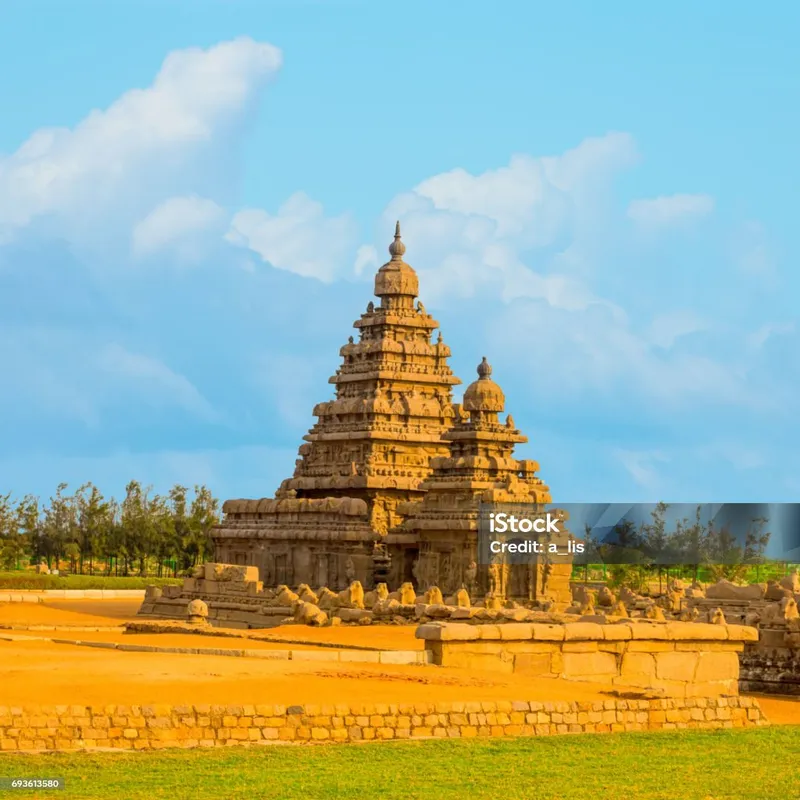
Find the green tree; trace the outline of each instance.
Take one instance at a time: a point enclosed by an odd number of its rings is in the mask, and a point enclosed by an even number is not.
[[[73,570],[75,565],[74,548],[69,547],[71,555],[67,555],[67,547],[72,544],[76,544],[77,528],[76,512],[74,498],[64,495],[67,485],[63,483],[58,486],[55,496],[50,498],[50,504],[45,507],[42,528],[48,566],[52,568],[54,560],[57,569],[59,569],[61,559],[66,556],[70,558]]]
[[[28,548],[28,555],[31,561],[38,564],[45,560],[47,548],[45,543],[40,509],[39,498],[29,494],[24,497],[17,505],[16,512],[18,530],[25,538]]]
[[[75,496],[76,512],[81,565],[79,570],[83,573],[83,562],[88,559],[89,565],[89,573],[94,575],[94,561],[96,557],[104,555],[106,548],[106,540],[113,522],[111,503],[107,502],[98,488],[90,482],[80,487]]]
[[[211,539],[211,532],[214,526],[219,523],[219,503],[206,486],[196,484],[190,510],[190,523],[191,539],[189,547],[185,549],[185,555],[191,558],[191,562],[188,566],[194,566],[199,562],[206,560],[213,552],[213,543]]]
[[[154,550],[155,544],[155,527],[150,514],[148,494],[150,489],[143,489],[139,481],[130,481],[126,487],[126,495],[121,505],[121,523],[123,535],[124,565],[124,574],[128,576],[132,560],[138,560],[140,575],[147,576],[147,560]]]

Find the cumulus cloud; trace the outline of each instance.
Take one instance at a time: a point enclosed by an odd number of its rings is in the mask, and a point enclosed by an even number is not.
[[[431,177],[391,201],[383,216],[386,231],[394,219],[401,219],[404,236],[409,244],[408,259],[418,270],[428,298],[434,305],[446,295],[470,297],[492,284],[508,301],[518,296],[545,297],[557,305],[564,303],[583,307],[599,301],[590,290],[562,273],[572,267],[582,268],[581,248],[591,242],[609,203],[610,186],[617,174],[636,163],[638,156],[633,139],[628,134],[612,133],[603,137],[591,138],[559,156],[536,157],[516,154],[506,166],[474,175],[460,168]],[[533,271],[522,256],[532,256],[541,262],[542,269]],[[424,261],[415,260],[415,253],[424,254]],[[556,265],[562,274],[552,272]]]
[[[419,271],[422,296],[433,308],[444,299],[481,297],[484,308],[493,308],[477,320],[490,347],[528,376],[535,394],[556,382],[567,394],[584,399],[616,396],[624,384],[627,393],[654,405],[672,407],[690,402],[731,402],[759,408],[768,400],[748,384],[746,367],[735,360],[723,361],[701,348],[673,350],[677,341],[689,335],[709,331],[711,323],[690,309],[667,309],[644,315],[633,307],[628,313],[620,302],[602,292],[602,277],[594,269],[608,234],[603,220],[611,218],[614,177],[638,161],[635,144],[629,135],[615,133],[586,141],[557,157],[514,156],[507,166],[473,175],[461,168],[434,176],[392,199],[384,214],[385,231],[397,217],[401,220],[408,260]],[[642,223],[662,225],[711,212],[714,200],[703,195],[677,195],[634,202],[628,213]]]
[[[142,258],[165,253],[176,255],[182,260],[192,262],[200,261],[205,257],[209,244],[222,233],[226,215],[224,210],[212,200],[195,196],[168,198],[133,227],[131,246],[134,257]]]
[[[711,196],[703,194],[675,194],[649,199],[640,199],[632,201],[628,208],[628,217],[643,228],[652,229],[659,229],[683,223],[706,216],[713,211],[715,204],[714,200]]]
[[[243,37],[207,49],[191,48],[170,53],[150,87],[128,91],[105,110],[95,110],[74,128],[38,129],[15,153],[0,159],[0,243],[10,241],[23,229],[37,222],[52,233],[74,243],[89,245],[118,228],[127,237],[132,225],[170,197],[201,192],[221,176],[214,174],[212,155],[221,148],[257,98],[262,87],[280,68],[282,56],[278,48]]]
[[[274,215],[260,209],[246,209],[235,214],[226,237],[229,242],[248,248],[258,254],[266,262],[279,269],[329,282],[351,270],[349,256],[357,236],[356,223],[349,214],[326,218],[322,205],[301,192],[297,192],[288,199]]]

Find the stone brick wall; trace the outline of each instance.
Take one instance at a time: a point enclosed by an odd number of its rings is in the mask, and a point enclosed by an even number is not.
[[[616,686],[655,690],[672,697],[712,697],[738,694],[739,655],[745,643],[759,638],[756,629],[744,626],[673,622],[626,621],[612,624],[581,622],[562,624],[524,623],[497,625],[475,625],[452,623],[431,623],[420,626],[416,634],[431,652],[433,664],[522,673],[534,676],[612,684]]]
[[[604,701],[551,703],[518,701],[472,702],[401,705],[343,706],[224,706],[220,705],[150,706],[70,706],[0,707],[0,752],[96,749],[144,750],[171,747],[214,747],[243,744],[330,742],[353,742],[371,740],[521,736],[696,728],[732,728],[767,724],[756,700],[747,697],[642,700],[609,699]]]

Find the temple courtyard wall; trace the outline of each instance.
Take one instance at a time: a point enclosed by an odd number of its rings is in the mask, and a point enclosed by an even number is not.
[[[640,700],[611,699],[592,702],[503,701],[319,706],[233,705],[141,705],[0,707],[0,752],[94,750],[98,749],[147,750],[175,747],[187,748],[280,743],[361,742],[375,740],[498,737],[655,730],[739,728],[767,724],[757,701],[746,697],[719,697]]]

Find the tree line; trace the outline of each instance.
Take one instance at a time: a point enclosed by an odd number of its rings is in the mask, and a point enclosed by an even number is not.
[[[650,521],[637,525],[630,520],[623,520],[615,526],[610,536],[600,540],[594,536],[590,527],[586,528],[584,561],[587,567],[592,564],[607,564],[614,583],[641,586],[657,574],[659,581],[665,572],[669,573],[672,565],[681,576],[689,575],[697,579],[701,570],[714,581],[723,578],[734,581],[741,581],[756,568],[766,563],[765,554],[771,535],[766,529],[769,521],[765,518],[753,518],[743,536],[736,536],[728,526],[715,524],[713,520],[703,523],[701,506],[697,505],[695,517],[676,520],[672,529],[668,530],[666,518],[669,505],[660,501],[652,510]]]
[[[60,484],[54,496],[43,502],[37,496],[29,495],[17,500],[10,494],[0,495],[0,569],[17,569],[30,564],[46,563],[50,569],[65,569],[78,574],[137,575],[146,577],[153,568],[158,576],[183,572],[212,557],[211,529],[219,520],[219,502],[204,485],[195,486],[191,492],[186,486],[175,484],[166,495],[156,494],[136,480],[127,483],[124,499],[106,498],[90,481],[69,495],[67,484]]]

